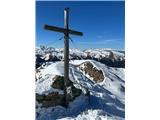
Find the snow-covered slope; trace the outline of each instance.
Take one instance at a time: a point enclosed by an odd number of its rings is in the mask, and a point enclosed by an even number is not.
[[[53,120],[57,119],[66,120],[124,120],[125,112],[125,89],[124,72],[124,68],[109,67],[101,63],[94,60],[70,60],[69,77],[75,87],[82,90],[82,94],[69,103],[69,107],[65,108],[59,105],[50,107],[42,107],[42,104],[36,101],[36,106],[37,120]],[[43,63],[40,67],[36,69],[36,94],[43,95],[47,95],[53,92],[58,92],[58,94],[63,94],[62,90],[51,87],[54,81],[54,77],[58,75],[63,77],[64,73],[63,70],[64,66],[63,61],[56,61],[52,62]],[[94,80],[100,77],[101,76],[102,80],[100,81]],[[85,72],[90,68],[92,72]],[[77,54],[83,54],[85,57],[85,54],[81,52]],[[118,52],[119,55],[122,56],[121,53]],[[85,94],[89,91],[89,95]],[[58,54],[60,53],[62,52],[58,52]]]

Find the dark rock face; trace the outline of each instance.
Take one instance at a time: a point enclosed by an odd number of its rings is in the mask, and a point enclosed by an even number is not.
[[[61,76],[57,76],[54,78],[52,78],[56,80],[52,83],[52,85],[51,86],[56,89],[64,90],[64,78]]]
[[[120,90],[121,92],[125,92],[125,87],[121,85]]]
[[[57,58],[57,57],[50,54],[49,57],[48,61],[47,59],[46,61],[41,55],[37,54],[36,57],[36,67],[35,65],[36,69],[42,65],[44,63],[58,61],[59,61],[61,60]]]
[[[67,82],[69,87],[71,88],[71,94],[69,95],[69,99],[72,101],[73,100],[81,94],[83,92],[79,89],[75,88],[72,81],[68,80],[68,82]],[[55,80],[51,86],[54,88],[64,90],[65,86],[64,88],[64,77],[60,76],[56,76],[55,79]]]
[[[123,68],[125,68],[125,60],[115,60],[113,61],[112,59],[108,58],[104,58],[100,59],[99,60],[97,59],[93,59],[104,64],[110,67]]]
[[[36,94],[36,101],[37,101],[42,104],[42,107],[49,107],[58,105],[62,105],[62,107],[65,103],[64,102],[64,95],[57,94],[59,93],[57,92],[51,92],[53,93],[49,93],[48,95],[42,95]]]
[[[45,60],[41,58],[42,56],[38,54],[36,56],[36,67],[35,65],[36,68],[40,67],[44,62],[45,64]]]
[[[57,106],[58,105],[65,106],[65,96],[62,94],[58,94],[58,92],[54,92],[50,93],[48,95],[44,95],[36,94],[36,100],[37,102],[42,104],[42,107],[48,108],[49,107]]]
[[[64,94],[60,94],[57,92],[54,92],[50,93],[48,95],[44,95],[36,94],[36,101],[42,104],[42,107],[50,107],[59,105],[64,106],[65,106],[65,98]],[[80,96],[82,92],[81,90],[74,87],[73,83],[69,80],[68,84],[71,88],[71,92],[72,93],[68,94],[69,101],[73,101],[76,97]],[[54,80],[53,84],[51,86],[56,89],[59,89],[64,90],[64,77],[60,76],[55,76],[57,77],[53,78]]]
[[[92,63],[88,62],[86,63],[84,63],[85,68],[84,66],[84,68],[80,67],[81,70],[85,72],[85,74],[87,74],[91,77],[92,77],[95,82],[102,82],[104,80],[104,76],[102,70],[99,70],[92,65]]]

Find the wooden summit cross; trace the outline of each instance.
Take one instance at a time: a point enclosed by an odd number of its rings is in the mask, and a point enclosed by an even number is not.
[[[65,105],[68,106],[68,97],[67,93],[68,94],[67,90],[69,77],[69,34],[80,36],[84,35],[82,34],[84,33],[73,30],[69,29],[69,8],[65,8],[64,11],[64,28],[56,27],[57,26],[44,25],[44,29],[52,31],[59,32],[64,34],[64,84],[65,88],[64,89],[65,101]]]

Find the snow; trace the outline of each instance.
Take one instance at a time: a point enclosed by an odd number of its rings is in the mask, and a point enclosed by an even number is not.
[[[87,61],[88,60],[71,60],[70,63],[74,65],[79,65]]]
[[[52,92],[58,92],[59,94],[63,94],[63,91],[61,90],[52,88],[51,85],[53,83],[53,79],[52,78],[56,77],[53,75],[49,75],[51,76],[46,76],[48,77],[43,78],[36,82],[36,93],[41,94],[45,94],[46,95]]]
[[[60,119],[57,120],[118,120],[116,119],[120,120],[123,120],[123,118],[119,118],[121,117],[107,115],[107,113],[101,110],[94,110],[90,109],[73,118],[72,117],[68,117]]]
[[[47,66],[42,69],[40,69],[38,74],[40,74],[38,75],[42,77],[36,81],[36,93],[41,94],[47,94],[53,92],[59,92],[59,94],[63,94],[63,91],[62,90],[58,90],[51,87],[52,83],[53,83],[53,79],[56,75],[63,76],[64,72],[64,66],[62,62],[60,61],[61,62],[57,62]]]
[[[64,72],[64,66],[62,61],[58,62],[56,62],[50,65],[43,69],[42,68],[41,74],[42,72],[42,77],[45,77],[47,75],[52,75],[53,74],[63,76]]]
[[[69,57],[71,60],[73,56],[74,57],[79,57],[81,59],[86,58],[88,54],[91,58],[99,59],[104,58],[105,58],[109,57],[111,50],[112,52],[113,53],[116,60],[118,59],[123,60],[125,55],[124,51],[120,51],[111,49],[89,49],[85,50],[81,51],[83,50],[73,49],[69,49],[70,56]],[[55,48],[57,49],[50,47],[37,47],[36,50],[36,54],[41,55],[41,59],[42,58],[46,60],[50,59],[49,58],[49,56],[51,53],[54,57],[55,56],[61,60],[63,57],[63,49],[59,49]]]
[[[75,60],[71,62],[72,64],[76,65],[81,64],[87,62],[89,62],[93,64],[94,66],[95,67],[100,70],[102,70],[103,73],[105,77],[105,80],[102,82],[98,84],[102,86],[106,89],[113,93],[120,98],[123,98],[124,100],[124,93],[122,93],[119,89],[122,87],[120,86],[124,86],[124,68],[118,68],[106,67],[106,65],[100,63],[93,60]],[[85,76],[91,80],[92,80],[94,79],[87,75]],[[112,81],[113,80],[115,81]]]
[[[109,67],[101,63],[97,62],[93,60],[72,60],[70,61],[69,72],[69,77],[72,82],[73,82],[75,87],[80,89],[84,92],[83,93],[82,95],[78,97],[72,102],[70,102],[69,107],[68,109],[65,108],[60,106],[45,108],[41,108],[41,105],[38,103],[35,104],[39,107],[35,110],[39,113],[39,115],[36,120],[52,120],[56,119],[63,120],[124,120],[124,108],[125,104],[124,99],[124,92],[120,91],[121,86],[125,87],[124,74],[124,68],[115,68]],[[60,62],[54,62],[44,66],[42,70],[41,68],[37,74],[37,76],[41,76],[42,77],[37,77],[38,79],[36,82],[36,93],[41,94],[47,94],[52,92],[55,91],[59,92],[59,94],[63,94],[63,91],[56,89],[52,88],[51,85],[53,82],[53,78],[57,75],[63,76],[64,72],[64,66],[63,61],[58,61]],[[90,76],[86,75],[82,72],[75,66],[80,65],[84,66],[82,64],[86,62],[89,62],[93,64],[97,69],[102,70],[103,73],[105,77],[104,81],[99,83],[95,83]],[[90,96],[88,97],[84,95],[85,94],[87,89],[90,91]]]
[[[53,120],[63,118],[70,116],[72,116],[72,117],[77,114],[77,115],[79,114],[86,109],[87,105],[87,97],[83,95],[82,95],[78,97],[73,101],[73,102],[69,104],[69,108],[66,109],[66,108],[60,106],[45,108],[41,108],[41,105],[38,103],[35,104],[38,106],[38,107],[36,111],[41,115],[36,119],[39,120]]]

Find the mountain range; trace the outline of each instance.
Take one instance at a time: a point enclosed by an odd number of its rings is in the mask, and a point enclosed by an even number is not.
[[[86,50],[70,49],[69,74],[69,87],[67,87],[68,93],[69,102],[69,106],[66,108],[64,105],[64,69],[63,53],[63,49],[59,49],[48,47],[41,46],[36,48],[36,77],[35,81],[36,85],[36,119],[39,120],[92,120],[125,120],[125,73],[124,75],[125,67],[125,51],[114,50],[110,49],[88,49]]]

